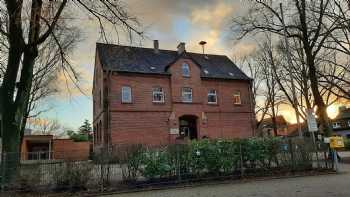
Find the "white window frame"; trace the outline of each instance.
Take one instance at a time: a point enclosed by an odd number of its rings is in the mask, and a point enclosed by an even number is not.
[[[233,103],[236,105],[241,105],[242,103],[241,96],[241,92],[239,91],[235,91],[233,94]],[[238,97],[239,102],[236,102],[236,98]]]
[[[333,122],[332,125],[332,127],[336,129],[337,128],[341,128],[341,123],[339,122]]]
[[[190,67],[188,63],[184,62],[183,64],[182,62],[182,76],[185,77],[190,77]]]
[[[161,87],[153,87],[152,92],[152,102],[155,103],[164,103],[165,101],[165,96],[164,89]],[[161,100],[155,100],[155,96],[156,94],[160,94],[161,96]]]
[[[132,88],[129,86],[123,86],[122,88],[121,97],[122,103],[132,103]],[[129,94],[129,99],[126,100],[124,99],[126,95],[124,94]]]
[[[184,87],[181,89],[182,101],[183,102],[188,103],[192,103],[193,99],[193,92],[192,88],[188,87]],[[186,95],[190,95],[190,100],[186,100],[185,98],[187,98]],[[186,88],[187,90],[191,90],[187,92],[185,92]]]
[[[217,104],[218,102],[217,91],[215,89],[212,89],[208,90],[207,100],[208,104]],[[209,101],[209,96],[214,96],[215,100],[215,102],[213,102]]]

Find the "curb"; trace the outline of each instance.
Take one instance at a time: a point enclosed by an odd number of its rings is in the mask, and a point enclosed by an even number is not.
[[[253,178],[255,177],[249,178],[244,178],[236,180],[217,180],[206,182],[200,182],[186,183],[180,184],[182,183],[171,185],[172,186],[149,187],[138,189],[133,189],[121,191],[115,191],[100,193],[93,193],[84,195],[84,196],[91,197],[101,196],[114,195],[122,194],[135,193],[153,191],[164,190],[173,189],[188,188],[192,187],[209,186],[214,185],[235,184],[240,184],[244,183],[257,182],[269,180],[274,180],[292,178],[310,177],[315,176],[332,175],[336,175],[345,174],[348,172],[342,172],[338,173],[334,172],[321,172],[319,173],[307,175],[308,174],[301,175],[303,174],[290,175],[274,177],[273,176],[269,177]]]

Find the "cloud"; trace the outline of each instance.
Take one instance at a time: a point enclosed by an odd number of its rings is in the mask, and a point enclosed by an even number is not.
[[[73,74],[70,72],[65,72],[61,71],[58,73],[57,80],[57,84],[59,84],[57,88],[59,93],[58,94],[58,98],[62,99],[85,95],[90,96],[92,91],[92,77],[93,79],[91,72],[79,64],[78,66],[74,67],[78,77],[78,80],[75,80]]]

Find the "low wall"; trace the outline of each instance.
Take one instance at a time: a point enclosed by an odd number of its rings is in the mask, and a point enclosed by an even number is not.
[[[69,139],[54,139],[53,142],[53,159],[74,160],[86,160],[89,158],[90,150],[90,142],[74,142],[73,140]]]

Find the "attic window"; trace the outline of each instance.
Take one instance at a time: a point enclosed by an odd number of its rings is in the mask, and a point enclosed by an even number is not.
[[[235,75],[231,72],[227,73],[231,76],[233,76]]]
[[[187,63],[183,63],[182,66],[182,75],[185,77],[189,77],[190,75],[190,69],[188,64]]]
[[[208,70],[204,69],[204,73],[207,74],[209,74]]]

